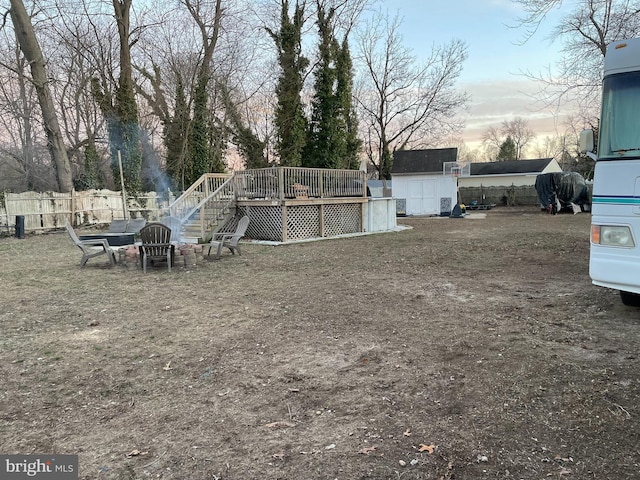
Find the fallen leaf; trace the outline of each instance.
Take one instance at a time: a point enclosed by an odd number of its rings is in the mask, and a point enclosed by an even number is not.
[[[363,454],[367,454],[376,450],[376,446],[373,446],[369,447],[365,447],[358,451],[358,453]]]
[[[425,451],[429,453],[430,454],[432,454],[435,448],[435,445],[431,444],[431,445],[420,444],[419,448],[419,452],[423,452]]]
[[[410,430],[411,429],[408,429],[402,434],[406,437],[412,436],[410,435],[412,434]]]
[[[163,367],[163,370],[167,371],[172,370],[171,363],[171,361],[170,361],[165,365],[167,366]]]
[[[149,453],[147,452],[143,452],[139,450],[135,449],[125,455],[130,458],[131,457],[145,455]]]
[[[280,428],[295,427],[295,424],[289,422],[279,421],[275,421],[277,422],[272,422],[265,425],[266,427],[271,428]]]

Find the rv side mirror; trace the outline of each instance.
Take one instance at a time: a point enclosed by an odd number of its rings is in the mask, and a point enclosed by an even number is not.
[[[579,136],[579,148],[581,153],[593,152],[594,148],[594,133],[592,129],[582,130]]]

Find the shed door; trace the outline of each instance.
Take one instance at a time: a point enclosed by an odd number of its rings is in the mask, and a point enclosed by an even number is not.
[[[407,215],[424,215],[439,214],[439,208],[437,196],[437,178],[419,179],[409,181],[408,190],[408,195],[406,207],[406,211]]]

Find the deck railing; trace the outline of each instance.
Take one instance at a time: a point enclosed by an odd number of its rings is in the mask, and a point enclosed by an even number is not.
[[[259,198],[283,200],[289,198],[305,198],[366,197],[366,181],[365,172],[357,170],[321,169],[297,167],[274,167],[272,168],[247,170],[235,172],[234,177],[235,190],[237,199],[255,199]]]

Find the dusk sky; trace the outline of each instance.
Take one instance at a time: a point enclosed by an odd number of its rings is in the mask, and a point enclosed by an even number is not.
[[[489,126],[499,126],[502,121],[520,117],[527,118],[531,127],[541,139],[555,134],[555,115],[561,115],[566,112],[554,112],[541,106],[531,97],[541,88],[537,83],[524,77],[522,71],[537,73],[553,68],[561,45],[559,41],[551,42],[549,35],[559,15],[558,10],[526,44],[520,46],[526,31],[522,28],[514,28],[522,12],[509,0],[451,0],[442,2],[430,0],[385,0],[383,4],[390,14],[398,13],[403,20],[401,29],[405,43],[419,56],[424,49],[426,58],[433,44],[444,44],[455,38],[466,41],[468,54],[458,86],[472,95],[469,112],[465,117],[467,127],[463,133],[463,137],[470,148],[475,148]]]

